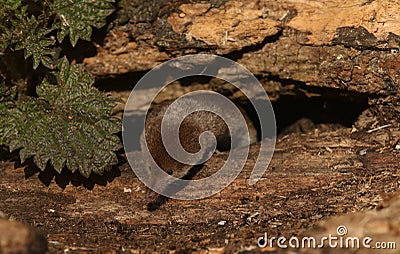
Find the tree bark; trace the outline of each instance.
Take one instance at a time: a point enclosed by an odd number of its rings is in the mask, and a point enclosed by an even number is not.
[[[190,53],[212,53],[226,56],[241,63],[256,75],[302,82],[307,85],[342,89],[360,92],[386,95],[399,92],[400,66],[400,5],[397,1],[375,0],[377,1],[352,0],[344,2],[339,0],[301,1],[286,0],[280,1],[243,1],[232,0],[215,3],[194,3],[188,4],[183,1],[178,1],[173,4],[163,1],[152,10],[159,16],[144,18],[139,15],[130,15],[128,23],[121,25],[121,16],[129,14],[129,9],[120,11],[119,16],[115,22],[117,26],[111,30],[95,57],[85,59],[84,64],[89,72],[101,76],[148,70],[165,60]],[[140,14],[142,9],[133,9]]]

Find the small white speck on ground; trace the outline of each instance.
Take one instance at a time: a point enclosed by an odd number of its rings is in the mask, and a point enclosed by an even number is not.
[[[366,155],[367,153],[367,149],[364,149],[362,150],[358,153],[362,156]]]
[[[220,226],[224,226],[225,225],[227,221],[223,220],[221,221],[219,221],[218,224]]]

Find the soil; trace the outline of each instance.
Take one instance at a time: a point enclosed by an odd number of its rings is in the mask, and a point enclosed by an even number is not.
[[[122,252],[174,252],[181,253],[194,252],[198,253],[253,252],[278,252],[278,248],[258,248],[256,240],[266,232],[271,236],[296,237],[306,230],[313,232],[313,227],[317,222],[325,221],[333,216],[358,212],[386,206],[390,195],[397,192],[400,177],[398,173],[400,152],[396,150],[378,152],[379,146],[368,142],[368,134],[354,132],[349,128],[325,125],[316,125],[306,133],[299,131],[286,134],[279,138],[273,159],[263,179],[253,186],[248,185],[247,179],[257,156],[257,144],[252,145],[246,166],[238,178],[220,193],[206,199],[191,201],[168,200],[150,212],[144,199],[145,187],[135,176],[128,164],[124,162],[103,178],[92,176],[88,179],[64,171],[59,175],[50,169],[36,175],[34,166],[8,162],[1,162],[0,181],[0,210],[14,219],[27,222],[47,234],[49,253],[66,252],[72,253],[99,252],[117,253]],[[218,153],[207,162],[196,177],[201,177],[223,164],[227,153]],[[356,225],[348,231],[355,230]]]

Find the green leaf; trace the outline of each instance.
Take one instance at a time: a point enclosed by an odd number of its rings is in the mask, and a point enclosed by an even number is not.
[[[18,102],[17,106],[2,113],[5,120],[0,125],[0,143],[2,138],[8,141],[11,150],[22,148],[19,153],[22,161],[34,155],[34,162],[43,170],[49,161],[57,172],[61,172],[62,168],[66,167],[73,172],[77,170],[85,177],[89,177],[92,172],[100,175],[118,161],[115,152],[121,147],[119,138],[114,134],[120,131],[120,124],[118,120],[110,117],[112,109],[115,105],[115,99],[104,95],[92,86],[93,78],[88,74],[84,72],[82,67],[78,65],[69,65],[65,57],[59,65],[60,71],[55,73],[58,85],[51,84],[46,80],[38,87],[37,92],[40,98],[33,98],[27,101]]]
[[[111,4],[115,1],[108,0],[55,0],[50,5],[51,10],[57,15],[57,21],[52,28],[60,29],[57,36],[59,43],[63,40],[66,35],[70,34],[70,40],[72,45],[75,46],[79,38],[86,40],[89,40],[92,32],[92,26],[99,28],[106,24],[106,17],[112,13],[114,8]]]
[[[6,125],[7,119],[7,111],[8,109],[6,105],[6,97],[4,94],[5,90],[4,83],[0,84],[0,107],[0,145],[6,145],[6,139],[4,138],[5,134],[4,135],[5,130],[4,126]]]
[[[10,42],[10,40],[9,35],[13,33],[9,30],[13,30],[8,27],[8,24],[12,16],[16,9],[18,9],[22,4],[21,0],[0,0],[0,7],[1,5],[0,12],[0,56],[3,55]]]
[[[41,61],[46,67],[52,68],[51,54],[53,52],[51,48],[54,44],[56,40],[46,37],[46,36],[51,30],[45,28],[45,25],[40,22],[33,16],[30,18],[25,16],[27,15],[26,8],[21,8],[21,12],[16,12],[17,19],[12,21],[13,29],[9,31],[13,34],[8,35],[8,37],[11,37],[11,43],[15,44],[15,50],[24,50],[25,59],[33,55],[33,68],[36,69]]]
[[[2,14],[6,11],[11,10],[15,10],[21,6],[22,5],[22,1],[20,0],[0,0],[0,5],[1,3],[2,8],[0,8],[0,13]]]

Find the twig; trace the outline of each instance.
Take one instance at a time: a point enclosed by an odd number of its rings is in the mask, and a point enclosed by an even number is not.
[[[391,124],[386,124],[388,125],[382,125],[384,126],[377,127],[373,129],[368,130],[367,133],[372,133],[372,132],[380,130],[391,126]]]

